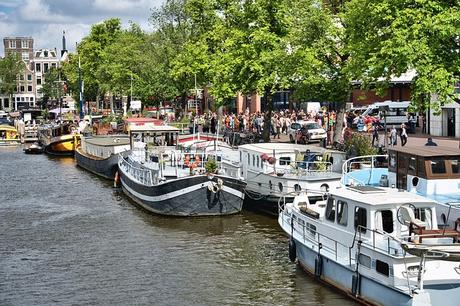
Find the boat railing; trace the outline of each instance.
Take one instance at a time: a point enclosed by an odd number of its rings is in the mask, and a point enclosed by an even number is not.
[[[142,168],[133,164],[128,158],[121,156],[120,155],[119,162],[119,167],[123,169],[127,173],[135,180],[139,182],[144,185],[151,186],[152,186],[154,182],[153,179],[152,171],[149,169]]]
[[[277,173],[289,174],[302,175],[310,175],[326,173],[332,173],[332,163],[324,161],[296,161],[290,163],[290,167],[277,170]]]
[[[396,237],[388,233],[375,229],[373,229],[360,225],[356,229],[352,247],[359,242],[363,245],[374,250],[377,250],[391,256],[396,257],[405,257],[404,252],[401,246],[401,243],[409,238],[409,236],[405,237],[405,236]],[[363,239],[363,234],[365,233],[368,239]]]
[[[351,182],[355,185],[369,185],[372,173],[375,169],[387,169],[388,165],[388,155],[366,155],[364,156],[359,156],[351,158],[345,161],[342,166],[342,174],[341,183],[345,185],[349,184]],[[365,170],[369,171],[369,177],[367,183],[365,180],[355,177],[352,173],[360,170]]]

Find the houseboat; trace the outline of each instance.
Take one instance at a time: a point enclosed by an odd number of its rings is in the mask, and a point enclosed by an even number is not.
[[[301,194],[291,203],[281,203],[278,221],[285,233],[290,236],[289,247],[289,256],[292,261],[297,261],[302,268],[316,278],[338,289],[359,302],[368,305],[457,305],[460,294],[460,223],[456,223],[454,228],[439,228],[435,217],[438,204],[433,200],[396,188],[365,186],[345,186],[330,190],[326,200],[311,204],[307,195]]]
[[[78,144],[80,140],[80,134],[78,134],[76,126],[70,123],[62,123],[60,124],[49,124],[41,126],[38,131],[38,135],[39,141],[44,147],[45,152],[51,155],[55,155],[70,156],[74,155],[75,148]]]
[[[121,154],[118,163],[122,189],[125,194],[140,206],[153,213],[171,216],[197,216],[226,215],[240,212],[242,208],[246,183],[219,172],[218,158],[212,154],[197,150],[187,150],[177,145],[180,130],[171,126],[145,126],[131,126],[129,132],[131,147],[131,151]]]
[[[8,125],[0,125],[0,146],[7,146],[18,145],[20,144],[20,140],[18,136],[18,133],[15,127]]]
[[[346,157],[344,152],[323,149],[317,146],[292,144],[288,143],[259,143],[242,145],[238,147],[239,155],[238,162],[232,161],[224,163],[223,169],[227,174],[247,182],[245,207],[273,215],[278,216],[278,203],[283,197],[292,202],[295,193],[302,191],[308,191],[311,201],[322,199],[322,194],[330,189],[340,186],[341,172],[341,166]]]
[[[452,147],[432,146],[406,146],[388,148],[388,156],[371,156],[354,158],[345,162],[343,168],[343,185],[358,185],[391,186],[431,198],[439,203],[437,210],[438,225],[451,226],[460,218],[460,150]]]
[[[81,136],[80,146],[75,149],[75,157],[77,165],[95,174],[110,180],[115,180],[115,175],[118,170],[118,155],[121,153],[130,149],[130,143],[128,135],[107,135],[105,136]]]

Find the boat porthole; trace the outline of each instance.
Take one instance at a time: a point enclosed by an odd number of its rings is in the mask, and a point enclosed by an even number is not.
[[[301,186],[299,184],[295,184],[294,187],[294,191],[299,192],[301,191]]]
[[[441,215],[441,219],[444,225],[447,225],[447,219],[445,214],[443,212]]]
[[[417,177],[413,177],[412,180],[412,184],[414,187],[418,187],[417,186],[419,182],[419,178]]]
[[[323,192],[327,192],[329,191],[329,187],[328,184],[323,184],[320,186],[320,190]]]
[[[278,188],[279,186],[279,191],[282,192],[283,190],[283,184],[280,182],[279,181]]]
[[[273,185],[270,179],[269,184],[270,191],[272,189]]]

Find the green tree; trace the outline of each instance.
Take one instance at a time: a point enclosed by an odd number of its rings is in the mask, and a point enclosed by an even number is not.
[[[0,92],[7,94],[9,97],[10,107],[13,107],[13,94],[16,92],[18,83],[18,76],[23,72],[25,68],[25,64],[22,60],[20,55],[16,53],[10,53],[4,58],[0,60]]]
[[[377,82],[381,86],[387,86],[390,78],[412,70],[417,73],[412,85],[412,100],[420,109],[429,106],[436,111],[440,111],[440,106],[454,98],[454,83],[459,80],[460,70],[460,41],[459,37],[460,29],[460,5],[458,1],[412,0],[383,0],[378,2],[366,0],[351,0],[347,6],[347,34],[350,40],[350,51],[353,58],[353,67],[355,74],[368,84]],[[430,104],[430,97],[432,93],[437,94],[437,99]],[[379,83],[379,78],[385,80]]]

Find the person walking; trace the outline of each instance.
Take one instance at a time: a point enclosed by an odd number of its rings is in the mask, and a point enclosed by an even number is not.
[[[375,140],[377,143],[377,147],[379,144],[379,124],[377,121],[373,123],[373,130],[372,137],[373,135],[372,142],[372,146],[375,146]]]
[[[392,146],[396,146],[397,144],[397,131],[394,125],[393,125],[391,130],[390,131],[390,145]]]
[[[408,139],[407,132],[405,124],[402,124],[401,127],[401,132],[400,136],[401,140],[401,146],[405,146],[405,145],[407,142],[407,137]]]

